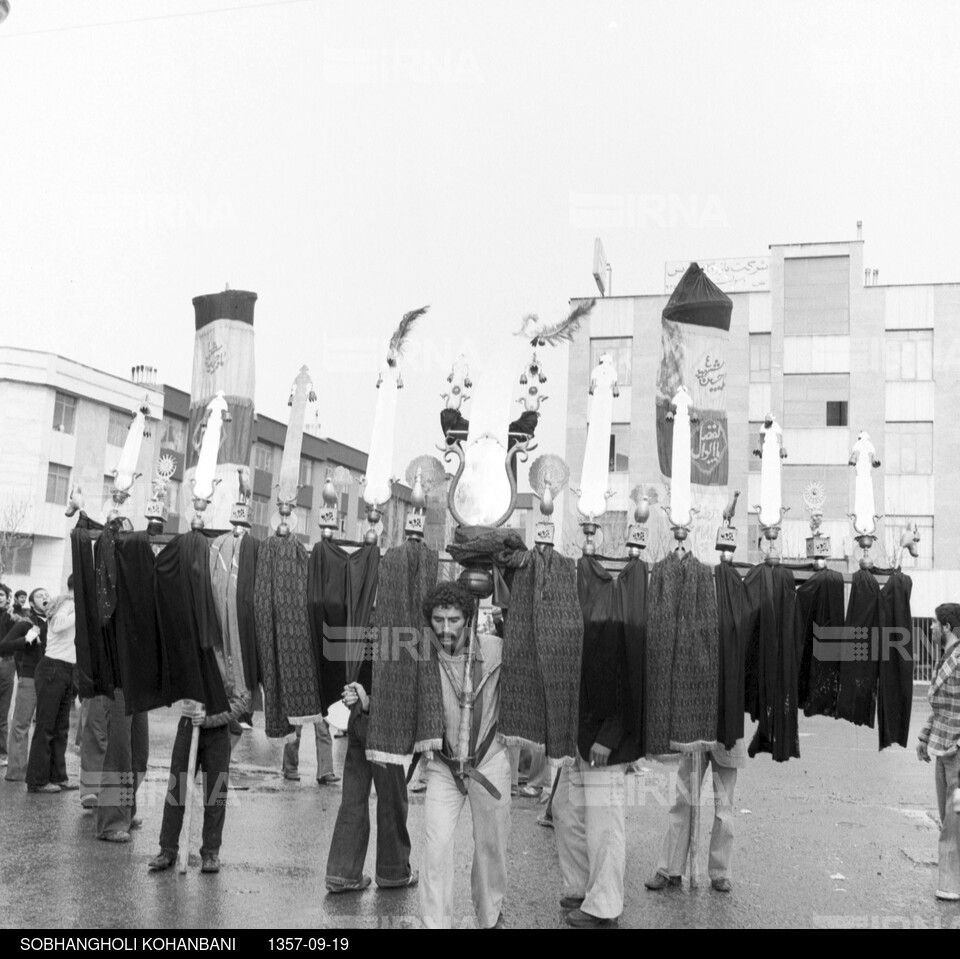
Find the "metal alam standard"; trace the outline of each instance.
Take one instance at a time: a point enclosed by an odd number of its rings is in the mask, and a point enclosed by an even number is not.
[[[787,456],[782,429],[772,412],[765,417],[755,452],[761,461],[760,503],[754,505],[768,549],[760,567],[732,562],[738,538],[733,523],[740,490],[729,490],[724,391],[725,344],[731,317],[730,300],[692,263],[664,311],[662,352],[654,401],[661,475],[669,481],[669,504],[664,507],[680,557],[714,552],[703,533],[705,522],[717,521],[714,546],[724,570],[744,579],[744,600],[727,618],[733,642],[721,663],[733,680],[719,679],[721,704],[741,735],[744,709],[760,720],[759,747],[781,761],[799,753],[788,740],[791,732],[770,726],[773,686],[762,674],[813,621],[795,587],[826,573],[832,545],[820,532],[824,503],[821,489],[809,488],[803,502],[812,516],[807,565],[784,564],[776,548],[785,508],[781,500],[781,463]],[[452,773],[464,783],[475,770],[469,747],[476,693],[473,686],[480,604],[492,596],[499,606],[509,604],[496,554],[481,545],[506,526],[517,507],[517,469],[537,447],[534,440],[548,379],[542,351],[572,340],[595,305],[593,300],[578,303],[563,320],[546,327],[529,315],[487,368],[472,371],[466,356],[455,358],[442,394],[440,459],[427,453],[413,460],[405,474],[412,488],[404,531],[408,540],[423,541],[427,528],[427,494],[447,484],[446,508],[456,525],[460,581],[475,601],[459,696],[459,718]],[[192,535],[231,527],[236,539],[251,538],[249,461],[253,407],[253,293],[227,291],[196,299],[196,333],[188,476],[193,495]],[[609,441],[619,389],[613,357],[604,353],[590,376],[592,403],[577,500],[584,556],[598,558],[615,574],[622,562],[639,559],[647,548],[650,502],[639,495],[627,535],[627,557],[598,557],[596,537],[609,500]],[[379,546],[381,518],[394,493],[393,458],[404,349],[429,309],[423,306],[404,314],[390,341],[376,384],[377,398],[363,498],[367,513],[366,546]],[[308,406],[316,400],[306,366],[294,379],[270,540],[289,541],[296,530],[300,454]],[[863,589],[893,585],[906,594],[906,617],[909,624],[909,578],[896,571],[875,570],[869,554],[877,532],[871,473],[880,466],[868,435],[861,433],[849,461],[857,472],[855,501],[850,515],[860,548]],[[533,547],[542,553],[556,549],[553,511],[571,476],[561,457],[548,453],[534,460],[528,478],[541,507]],[[146,407],[134,411],[104,520],[122,540],[132,525],[124,514],[149,416]],[[156,465],[146,514],[148,535],[156,556],[177,537],[164,533],[166,488],[177,464],[164,457]],[[872,711],[855,704],[856,717],[842,715],[845,679],[864,679],[840,660],[820,675],[836,695],[821,711],[873,725]],[[705,750],[718,738],[711,730],[694,752],[690,881],[698,881],[699,791]],[[328,474],[317,516],[322,538],[348,549],[360,546],[335,539],[340,527],[337,492]],[[179,871],[186,870],[194,777],[189,775]],[[212,645],[228,641],[223,623],[217,635],[197,635],[196,660]],[[777,692],[794,712],[799,709],[796,662],[791,687]],[[916,556],[916,530],[905,532],[900,549]],[[880,597],[868,611],[871,626],[883,623]],[[68,516],[83,510],[82,492],[74,489]],[[194,726],[188,770],[195,768],[198,728]],[[853,603],[842,626],[859,626]],[[85,530],[99,525],[80,512]],[[242,651],[246,673],[251,654],[249,647]],[[654,621],[655,597],[645,615]],[[656,691],[646,689],[647,711]],[[823,663],[805,663],[811,672]],[[336,706],[326,716],[334,723]]]

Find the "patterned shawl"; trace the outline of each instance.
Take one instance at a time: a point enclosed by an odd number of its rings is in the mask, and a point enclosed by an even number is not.
[[[509,744],[524,741],[545,745],[548,758],[558,762],[576,757],[579,710],[579,693],[583,631],[583,616],[579,602],[576,562],[548,547],[545,551],[530,550],[524,565],[515,571],[505,626],[501,678],[500,738]]]
[[[717,600],[712,569],[688,553],[674,551],[653,566],[648,598],[646,727],[648,755],[656,755],[674,751],[687,752],[710,750],[716,743],[718,704],[719,634]]]
[[[439,560],[437,552],[421,542],[407,541],[402,545],[390,548],[380,560],[376,606],[371,617],[371,630],[375,638],[372,678],[372,690],[366,754],[370,761],[398,763],[416,750],[418,709],[418,665],[423,637],[429,628],[424,621],[421,606],[424,596],[437,583]],[[435,656],[430,661],[436,674]]]
[[[257,640],[264,693],[265,730],[268,737],[283,737],[291,731],[291,723],[298,725],[316,722],[322,715],[318,674],[311,638],[307,607],[307,581],[308,555],[302,544],[294,538],[273,536],[261,545],[258,555],[254,599]]]

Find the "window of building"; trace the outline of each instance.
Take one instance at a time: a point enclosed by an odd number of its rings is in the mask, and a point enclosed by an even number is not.
[[[55,398],[55,405],[53,421],[53,429],[57,431],[72,434],[75,428],[76,398],[68,394],[57,392]]]
[[[129,414],[112,409],[110,409],[109,414],[107,436],[107,441],[108,445],[119,447],[124,446],[131,421]]]
[[[613,424],[610,438],[609,459],[609,472],[629,472],[629,424]]]
[[[848,401],[826,401],[826,426],[837,426],[844,427],[848,425]]]
[[[112,489],[113,491],[114,477],[105,475],[104,474],[101,495],[101,503],[104,503],[109,500],[112,500]]]
[[[65,506],[67,504],[70,486],[71,467],[51,462],[48,467],[48,472],[46,494],[46,502]]]
[[[886,381],[928,381],[933,379],[932,362],[933,330],[886,331]]]
[[[301,458],[300,463],[299,478],[298,482],[301,487],[308,487],[313,485],[313,461],[309,459]]]
[[[767,333],[750,334],[749,338],[750,360],[750,381],[755,382],[769,382],[771,377],[771,334]]]
[[[934,471],[932,467],[933,445],[933,424],[929,422],[899,422],[886,424],[885,461],[883,465],[886,472],[893,474],[930,474]]]
[[[270,502],[269,497],[257,494],[253,494],[251,504],[251,519],[252,525],[264,527],[268,527],[270,517],[269,513],[270,507]]]
[[[268,444],[262,443],[257,443],[254,448],[254,464],[255,468],[271,474],[273,473],[274,459],[274,447]]]
[[[32,570],[32,557],[34,541],[32,536],[26,535],[15,535],[10,538],[7,546],[3,550],[4,569],[11,575],[30,575]]]
[[[161,441],[161,447],[175,450],[181,453],[186,452],[186,421],[165,415],[162,422]]]
[[[624,387],[631,385],[632,358],[632,338],[627,336],[622,338],[595,338],[590,340],[590,371],[594,369],[599,365],[601,354],[606,353],[611,354],[617,373],[619,386]]]

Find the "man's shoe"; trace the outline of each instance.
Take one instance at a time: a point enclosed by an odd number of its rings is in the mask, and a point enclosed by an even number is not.
[[[569,910],[578,909],[584,901],[584,897],[569,896],[565,896],[560,899],[560,904],[561,908]]]
[[[317,778],[318,785],[331,785],[341,781],[341,777],[340,777],[334,773],[327,773]]]
[[[66,781],[68,782],[62,782],[57,784],[61,791],[75,791],[80,789],[79,784],[72,782]]]
[[[379,889],[384,890],[390,890],[418,886],[418,871],[411,869],[410,875],[404,881],[387,883],[377,883]]]
[[[299,773],[283,773],[283,778],[286,780],[299,782],[301,777],[300,777]]]
[[[421,780],[410,785],[409,792],[417,794],[426,792],[427,786],[426,782]]]
[[[956,893],[937,890],[936,893],[936,899],[943,901],[956,901],[960,900],[960,893]]]
[[[618,919],[605,919],[594,916],[584,912],[580,909],[576,908],[565,916],[567,924],[575,928],[616,928],[618,924]]]
[[[218,873],[220,870],[220,862],[217,854],[202,855],[201,868],[201,873]]]
[[[134,830],[138,829],[142,827],[142,819],[138,817],[135,817],[130,820],[129,830]]]
[[[108,833],[98,837],[101,840],[114,843],[127,843],[131,841],[131,837],[129,832],[120,830],[115,832]]]
[[[716,892],[727,893],[731,891],[732,887],[731,881],[727,878],[716,878],[711,880],[711,886]]]
[[[338,894],[362,891],[369,887],[372,881],[369,876],[362,876],[360,880],[338,884],[327,882],[326,887],[329,894]]]
[[[0,756],[0,767],[4,767],[8,765],[8,760],[7,756]]]
[[[495,929],[502,929],[506,928],[506,927],[502,912],[499,913],[496,921],[493,926],[486,928]]]
[[[545,812],[539,816],[536,821],[539,826],[554,829],[554,824],[553,817]]]
[[[647,889],[654,891],[659,891],[669,887],[679,887],[683,884],[681,876],[666,876],[659,872],[650,879],[643,883]]]
[[[539,798],[541,792],[540,788],[527,785],[519,786],[518,795],[523,798]]]
[[[98,806],[98,797],[89,793],[88,795],[82,797],[80,801],[82,808],[89,810],[96,809]]]
[[[166,870],[175,864],[176,857],[167,852],[162,851],[148,863],[148,869],[152,871],[159,871]]]
[[[47,783],[43,785],[35,787],[28,787],[28,793],[36,793],[49,794],[60,793],[60,787],[54,783]]]

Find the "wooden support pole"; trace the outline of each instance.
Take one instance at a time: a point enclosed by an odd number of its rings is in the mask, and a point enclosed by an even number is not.
[[[185,806],[183,823],[181,831],[178,858],[178,873],[186,873],[189,858],[191,822],[196,790],[195,777],[200,726],[193,724],[187,769],[186,794],[184,800]]]

